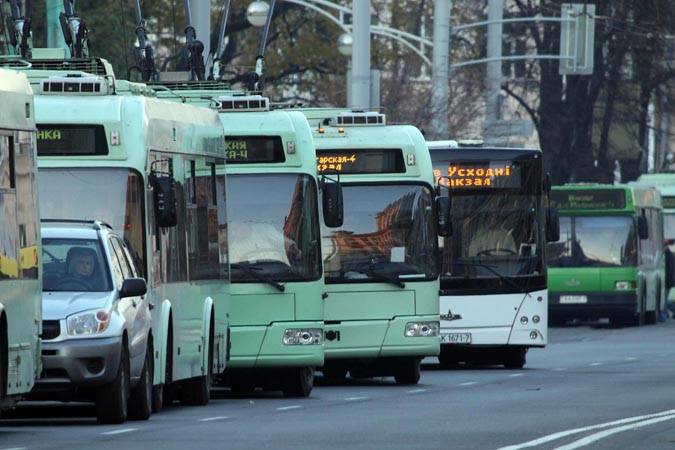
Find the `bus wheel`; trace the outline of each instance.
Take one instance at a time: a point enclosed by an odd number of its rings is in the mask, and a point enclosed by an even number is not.
[[[417,358],[412,358],[400,362],[395,373],[394,377],[397,384],[406,385],[413,385],[418,383],[421,375],[421,359]]]
[[[309,397],[313,387],[314,373],[316,369],[309,367],[304,367],[289,372],[284,378],[282,390],[285,397]]]
[[[656,324],[661,311],[661,288],[660,283],[658,280],[656,284],[655,299],[655,310],[653,311],[646,312],[645,317],[645,323],[650,324]]]
[[[154,376],[153,363],[153,354],[152,347],[148,346],[146,353],[144,365],[139,382],[132,391],[129,403],[129,418],[133,420],[147,420],[150,416],[152,411],[153,397],[153,380]]]
[[[522,369],[526,363],[526,349],[522,347],[516,347],[518,348],[507,349],[506,354],[504,358],[503,364],[506,369]]]
[[[110,383],[99,389],[96,395],[96,413],[99,423],[106,424],[120,424],[125,422],[127,418],[127,409],[129,390],[129,369],[128,352],[123,345],[117,372],[115,379]]]

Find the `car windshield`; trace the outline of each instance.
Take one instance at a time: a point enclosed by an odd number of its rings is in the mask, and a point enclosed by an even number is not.
[[[309,175],[297,174],[229,174],[227,183],[228,199],[228,235],[232,282],[305,281],[319,279],[321,274],[316,182]]]
[[[422,185],[343,184],[344,222],[341,228],[322,228],[322,240],[326,281],[330,283],[361,281],[419,281],[438,277],[435,259],[437,246],[431,189]]]
[[[111,285],[108,268],[100,242],[96,239],[44,238],[42,242],[43,266],[43,291],[52,292],[60,291],[75,292],[106,292],[111,290]]]
[[[548,267],[604,267],[635,266],[637,261],[637,238],[633,218],[626,216],[605,216],[601,217],[560,217],[560,240],[548,244]]]
[[[452,199],[452,234],[442,240],[442,278],[465,278],[524,277],[542,274],[541,222],[538,196],[495,191],[489,191],[484,193],[455,195]]]
[[[141,176],[136,172],[122,168],[40,168],[39,173],[39,196],[41,217],[47,219],[72,219],[103,220],[121,233],[131,252],[136,265],[145,277],[143,214],[143,186]]]

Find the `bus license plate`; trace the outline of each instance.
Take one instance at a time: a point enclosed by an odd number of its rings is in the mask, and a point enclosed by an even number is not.
[[[470,344],[472,340],[472,336],[471,333],[451,333],[447,334],[443,334],[441,337],[441,343],[460,344]]]
[[[587,303],[587,296],[585,295],[563,295],[561,296],[560,297],[560,304],[583,304]]]

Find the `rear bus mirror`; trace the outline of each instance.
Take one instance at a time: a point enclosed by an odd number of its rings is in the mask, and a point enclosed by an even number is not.
[[[546,208],[546,238],[547,242],[556,242],[560,240],[560,228],[559,213],[557,208],[551,207]]]
[[[146,281],[142,278],[129,278],[124,280],[121,288],[119,292],[120,298],[136,297],[144,295],[147,293],[147,288]]]
[[[343,226],[344,217],[343,194],[341,185],[339,181],[335,181],[323,179],[321,183],[322,193],[322,203],[323,217],[325,225],[330,228],[337,228]]]
[[[438,230],[438,235],[442,237],[446,237],[451,235],[451,202],[450,197],[438,196],[436,198],[437,228]]]
[[[638,232],[638,236],[641,240],[645,240],[649,238],[649,230],[647,218],[643,215],[641,215],[640,217],[639,215],[637,222]]]
[[[153,203],[156,226],[162,228],[168,228],[175,227],[178,221],[176,200],[176,188],[174,179],[170,176],[158,176],[152,173],[150,180],[153,190]]]

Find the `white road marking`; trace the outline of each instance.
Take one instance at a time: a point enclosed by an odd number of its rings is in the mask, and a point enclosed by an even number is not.
[[[124,429],[115,430],[99,433],[102,435],[115,435],[127,433],[132,432],[138,430],[138,428],[126,428]]]
[[[210,417],[197,420],[200,422],[208,422],[212,421],[229,419],[229,416],[214,416],[216,417]]]
[[[564,368],[560,367],[562,368],[558,368],[552,369],[555,371],[563,371],[567,369],[565,368]]]
[[[477,384],[477,382],[474,381],[470,382],[460,383],[459,386],[469,386]]]
[[[516,374],[512,374],[508,375],[508,376],[513,378],[522,376],[525,374],[521,373],[514,373]]]
[[[675,414],[675,409],[673,409],[662,412],[626,418],[604,423],[587,426],[558,432],[541,437],[524,443],[501,447],[497,450],[519,450],[525,448],[535,447],[541,445],[572,435],[588,431],[636,422],[643,420],[659,417],[667,416],[671,416]]]
[[[595,362],[590,364],[588,365],[592,367],[598,366],[601,366],[603,363],[598,362]]]
[[[279,411],[283,411],[297,409],[302,408],[302,406],[300,405],[290,405],[290,406],[275,408]]]
[[[413,390],[409,390],[406,392],[412,394],[425,392],[429,389],[414,389]]]
[[[359,396],[355,397],[351,397],[345,398],[345,401],[355,401],[368,399],[368,397],[362,396]]]
[[[0,450],[25,450],[28,448],[26,447],[13,447],[11,448],[5,448]]]
[[[558,447],[554,450],[572,450],[589,445],[597,441],[622,432],[636,429],[662,422],[675,419],[675,414],[666,416],[654,418],[613,428],[592,434],[583,438],[566,445]]]
[[[638,359],[639,358],[631,357],[626,357],[625,360],[628,361],[637,361]]]

